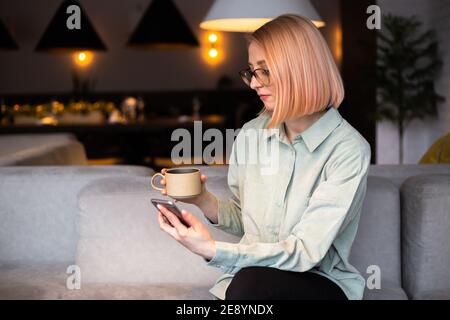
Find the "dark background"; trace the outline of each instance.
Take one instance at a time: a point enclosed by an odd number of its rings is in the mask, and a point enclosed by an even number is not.
[[[29,103],[34,104],[45,103],[55,99],[63,103],[80,99],[93,102],[101,100],[112,101],[118,106],[127,96],[142,97],[145,102],[145,113],[148,119],[156,120],[160,117],[192,114],[192,102],[194,97],[200,98],[201,106],[200,115],[219,114],[225,118],[225,124],[220,129],[241,127],[243,123],[255,117],[262,105],[255,93],[242,84],[237,73],[247,63],[247,49],[243,33],[219,33],[218,47],[221,57],[215,64],[205,60],[207,32],[197,27],[212,5],[213,0],[175,0],[174,2],[190,26],[200,43],[200,48],[173,50],[134,50],[126,47],[126,42],[134,27],[142,16],[150,1],[138,0],[123,1],[115,0],[80,1],[91,21],[108,48],[107,52],[95,53],[93,64],[82,74],[93,83],[89,91],[74,93],[72,78],[73,63],[70,56],[35,52],[34,48],[60,3],[60,0],[42,0],[38,1],[20,0],[12,1],[0,0],[0,16],[21,48],[17,51],[0,51],[0,99],[8,105]],[[376,91],[374,79],[376,59],[376,32],[366,28],[367,7],[372,4],[379,4],[384,13],[388,11],[408,15],[419,13],[426,26],[434,27],[445,36],[449,24],[434,25],[450,19],[434,19],[440,7],[425,0],[357,1],[331,0],[311,0],[313,4],[326,23],[325,27],[320,29],[329,46],[343,77],[346,93],[345,99],[339,110],[343,117],[361,133],[372,147],[372,163],[391,161],[386,155],[395,154],[396,128],[376,123],[373,116],[376,106]],[[411,162],[425,151],[437,137],[449,129],[450,121],[447,104],[442,109],[439,118],[432,123],[414,124],[405,136],[406,146],[405,154],[406,160]],[[125,150],[114,145],[114,141],[127,141],[126,132],[111,128],[102,132],[89,130],[85,128],[70,128],[86,146],[90,158],[117,156]],[[170,135],[170,129],[153,132],[135,128],[132,138],[134,142],[148,140],[144,153],[167,156],[167,151],[161,151],[162,138]],[[446,65],[440,87],[448,91],[448,67]],[[2,127],[0,134],[17,133],[19,128]],[[448,43],[441,35],[443,56],[448,48]],[[437,0],[445,12],[449,11],[447,1]],[[40,132],[59,129],[38,128],[26,130]]]

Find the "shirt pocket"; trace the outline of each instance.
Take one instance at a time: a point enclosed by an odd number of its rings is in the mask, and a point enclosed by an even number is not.
[[[273,184],[261,181],[257,181],[248,179],[244,182],[244,200],[242,204],[242,215],[245,232],[254,235],[261,235],[265,230],[265,226],[267,215],[270,214],[270,210],[272,199]]]

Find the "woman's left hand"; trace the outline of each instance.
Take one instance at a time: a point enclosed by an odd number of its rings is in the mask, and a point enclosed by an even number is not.
[[[199,255],[208,260],[211,260],[215,254],[215,242],[206,226],[194,215],[186,210],[182,210],[183,219],[191,226],[189,228],[182,224],[176,215],[162,206],[158,205],[159,212],[158,213],[158,217],[160,228],[171,236],[181,244],[194,253]],[[167,223],[164,218],[168,219]]]

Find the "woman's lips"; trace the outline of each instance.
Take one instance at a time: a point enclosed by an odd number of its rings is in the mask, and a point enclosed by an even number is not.
[[[260,95],[260,99],[265,100],[269,98],[271,96],[269,95]]]

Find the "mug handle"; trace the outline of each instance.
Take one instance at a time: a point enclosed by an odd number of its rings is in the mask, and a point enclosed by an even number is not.
[[[162,191],[165,189],[163,188],[157,187],[154,183],[154,179],[159,176],[162,176],[160,177],[165,178],[163,174],[159,173],[157,173],[153,175],[151,179],[151,185],[155,190]]]

